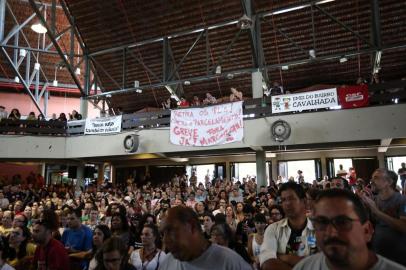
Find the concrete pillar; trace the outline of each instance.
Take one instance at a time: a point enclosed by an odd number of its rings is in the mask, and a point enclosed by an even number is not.
[[[272,167],[271,171],[272,171],[271,179],[275,181],[276,183],[278,176],[278,158],[276,157],[272,158],[271,159],[271,163]]]
[[[322,152],[320,156],[321,163],[321,167],[322,177],[321,175],[322,179],[326,174],[327,176],[327,164],[326,157],[324,152]]]
[[[253,98],[261,98],[263,97],[262,78],[262,72],[260,71],[254,71],[256,72],[252,72],[252,94]]]
[[[256,159],[257,183],[257,190],[259,191],[260,186],[267,186],[268,184],[266,180],[266,155],[265,151],[256,151]]]
[[[85,98],[81,97],[80,100],[80,114],[81,114],[83,119],[87,118],[88,114],[88,100]]]
[[[377,156],[379,164],[379,168],[386,168],[385,161],[385,153],[379,152],[378,151]]]
[[[230,180],[230,181],[232,180],[231,177],[230,163],[231,162],[227,161],[226,160],[225,171],[226,178]]]

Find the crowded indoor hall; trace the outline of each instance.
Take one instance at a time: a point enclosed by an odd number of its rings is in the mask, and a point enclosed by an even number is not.
[[[382,270],[406,270],[406,71],[406,4],[393,0],[316,1],[306,0],[272,1],[264,0],[128,1],[94,0],[0,0],[0,270]]]

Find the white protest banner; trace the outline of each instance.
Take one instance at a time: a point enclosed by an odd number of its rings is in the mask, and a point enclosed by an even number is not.
[[[119,115],[119,116],[106,117],[93,119],[86,119],[85,130],[84,134],[102,134],[117,133],[121,132],[122,116],[123,115]]]
[[[193,108],[174,110],[171,112],[170,133],[170,142],[175,145],[192,146],[207,146],[230,143],[243,140],[243,124],[242,101],[238,102],[228,103],[200,108]]]
[[[272,96],[272,113],[282,113],[286,112],[308,110],[312,109],[327,108],[331,107],[338,106],[338,101],[337,92],[336,88],[322,90],[285,95],[280,95]]]

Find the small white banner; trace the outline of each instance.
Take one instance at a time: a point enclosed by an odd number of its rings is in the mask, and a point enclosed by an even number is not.
[[[338,106],[338,102],[337,91],[335,87],[330,89],[299,93],[298,94],[280,95],[272,96],[272,113],[282,113],[286,112],[307,110],[323,108],[327,108],[331,107]]]
[[[122,116],[122,115],[117,116],[107,117],[91,119],[86,119],[85,130],[84,134],[102,134],[117,133],[121,132]]]
[[[186,109],[172,110],[171,114],[170,131],[170,141],[172,144],[186,146],[207,146],[231,143],[234,142],[243,140],[243,118],[242,101],[238,102],[228,103],[200,108],[190,108]]]

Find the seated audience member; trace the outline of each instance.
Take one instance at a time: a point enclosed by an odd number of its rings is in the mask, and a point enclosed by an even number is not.
[[[12,227],[26,227],[28,224],[28,220],[26,216],[21,212],[15,215],[13,220]]]
[[[160,235],[158,229],[155,225],[151,224],[145,224],[141,234],[141,239],[143,246],[141,249],[136,250],[131,253],[130,258],[130,263],[137,269],[152,270],[159,269],[159,267],[162,262],[166,257],[166,253],[159,248],[160,244]]]
[[[345,185],[346,180],[344,178],[340,177],[336,177],[332,178],[330,182],[331,184],[331,188],[341,189],[345,189],[346,183]]]
[[[137,270],[128,262],[128,255],[127,248],[125,244],[120,238],[116,237],[112,237],[105,241],[100,250],[96,256],[97,263],[96,270]]]
[[[230,227],[231,228],[233,233],[235,233],[237,226],[238,222],[235,215],[234,208],[232,205],[228,205],[226,208],[225,216],[226,220],[226,222]]]
[[[68,221],[68,228],[64,230],[61,240],[69,254],[74,254],[79,252],[88,251],[92,250],[92,237],[93,239],[92,231],[86,226],[81,223],[81,209],[70,209],[67,215]],[[76,263],[79,263],[83,268],[86,264],[85,260],[80,262],[80,261]]]
[[[16,269],[27,269],[31,262],[30,260],[33,256],[37,247],[34,244],[30,243],[31,233],[27,227],[23,226],[19,227],[15,226],[11,232],[9,236],[9,246],[10,248],[8,253],[7,260],[10,265]]]
[[[285,217],[284,214],[282,207],[279,205],[272,205],[269,209],[270,216],[270,220],[267,222],[270,224],[274,223],[279,221]]]
[[[0,260],[1,270],[16,270],[6,262],[8,250],[8,246],[6,244],[2,239],[0,236]]]
[[[93,232],[93,245],[91,250],[89,251],[81,252],[69,255],[72,259],[73,258],[81,260],[90,260],[88,268],[88,270],[94,270],[97,266],[96,255],[97,253],[101,248],[104,242],[111,237],[111,232],[109,228],[105,225],[97,225]]]
[[[247,249],[249,255],[253,264],[254,269],[260,269],[259,260],[260,249],[264,239],[264,234],[267,224],[266,218],[265,215],[259,213],[259,214],[255,214],[254,221],[256,232],[249,235]]]
[[[3,212],[2,220],[0,227],[0,234],[5,237],[7,237],[12,230],[12,226],[14,217],[13,212],[12,212],[8,210]]]
[[[211,229],[212,227],[215,223],[215,218],[212,214],[208,213],[206,213],[203,218],[203,233],[205,237],[205,238],[209,240],[211,236],[210,235]]]
[[[14,108],[14,110],[13,108],[9,116],[8,115],[8,119],[15,120],[19,120],[21,117],[21,115],[18,109]]]
[[[374,198],[367,197],[367,193],[363,193],[361,197],[363,201],[370,210],[372,214],[372,217],[375,222],[375,231],[372,243],[373,248],[376,252],[376,253],[396,262],[406,266],[406,197],[395,191],[394,186],[398,179],[397,173],[381,168],[373,172],[371,181],[372,191],[378,195]]]
[[[238,187],[233,187],[232,193],[230,193],[229,198],[229,202],[230,202],[234,201],[238,203],[239,202],[243,202],[244,199],[241,193],[240,192]]]
[[[237,240],[245,246],[246,246],[248,241],[248,237],[255,229],[255,225],[253,221],[253,218],[255,213],[255,209],[249,204],[245,204],[243,210],[244,216],[244,220],[238,223],[237,225],[236,232],[236,236]]]
[[[126,216],[124,214],[115,212],[117,213],[112,213],[111,224],[111,229],[112,235],[120,238],[127,247],[127,248],[131,247],[133,243],[135,240],[133,235],[129,228],[129,224],[128,224]]]
[[[230,101],[230,102],[243,101],[243,94],[240,90],[239,92],[236,88],[231,88]]]
[[[313,226],[306,216],[306,208],[305,204],[306,198],[305,192],[301,185],[294,182],[286,182],[280,187],[279,191],[282,207],[286,217],[278,222],[269,225],[265,232],[264,240],[259,257],[262,270],[283,269],[290,269],[296,265],[302,258],[311,254],[313,248],[312,244],[315,243]]]
[[[293,270],[310,269],[314,270],[337,269],[386,269],[397,270],[406,268],[386,258],[376,254],[368,248],[368,244],[371,240],[374,232],[372,223],[368,220],[368,214],[361,201],[356,195],[351,192],[346,190],[330,189],[331,190],[322,191],[316,200],[315,205],[314,217],[312,219],[316,233],[317,245],[321,251],[300,261]]]
[[[74,109],[70,115],[69,113],[69,120],[80,120],[82,119],[82,115],[80,114],[75,110]]]
[[[67,122],[68,121],[66,116],[65,113],[60,113],[58,120],[58,121],[63,122]]]
[[[34,112],[30,112],[26,119],[27,120],[37,120]]]
[[[164,245],[170,252],[167,257],[160,266],[160,270],[186,269],[239,270],[252,269],[250,265],[243,260],[237,253],[225,247],[222,247],[216,244],[211,244],[204,236],[196,213],[190,208],[181,206],[177,206],[168,210],[168,215],[163,222],[161,228],[164,235],[163,239]]]
[[[45,211],[41,214],[41,218],[33,223],[32,237],[37,246],[34,256],[33,263],[33,269],[42,270],[42,269],[57,270],[66,270],[70,269],[69,258],[67,252],[62,243],[54,239],[52,235],[54,231],[58,230],[58,223],[57,216],[54,211],[48,210],[43,210]]]
[[[251,261],[250,257],[247,252],[246,247],[241,244],[235,241],[234,238],[235,238],[233,233],[232,230],[228,224],[224,223],[218,223],[213,226],[211,230],[211,237],[210,241],[215,244],[222,246],[227,247],[233,250],[243,258],[247,263],[251,263]]]

